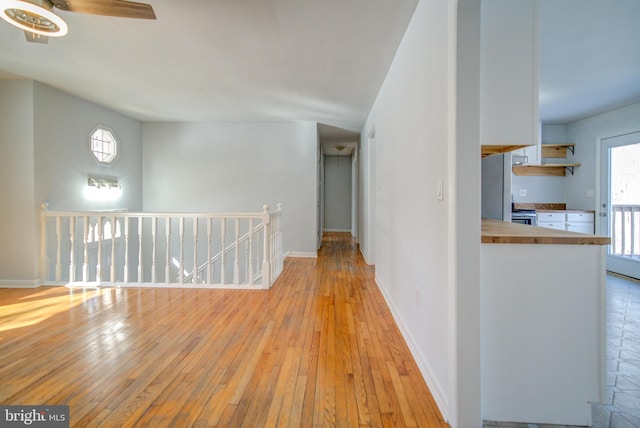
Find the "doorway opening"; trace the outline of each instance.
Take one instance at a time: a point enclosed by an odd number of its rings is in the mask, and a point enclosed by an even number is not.
[[[601,141],[601,172],[600,233],[611,237],[611,244],[608,248],[607,261],[607,270],[633,278],[640,279],[640,131],[603,139]]]
[[[324,232],[353,232],[352,222],[353,218],[352,212],[353,204],[352,185],[353,155],[334,155],[324,154],[324,219],[323,223],[324,227]],[[336,146],[339,152],[347,149],[342,146]]]
[[[350,232],[357,242],[360,216],[359,193],[359,153],[358,149],[360,137],[359,133],[323,124],[318,124],[319,145],[318,172],[318,249],[322,243],[322,235],[325,231],[342,232]]]

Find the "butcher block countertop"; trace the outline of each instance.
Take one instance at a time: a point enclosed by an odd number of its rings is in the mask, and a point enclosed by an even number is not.
[[[510,244],[547,244],[570,245],[610,245],[610,238],[606,237],[552,229],[521,224],[488,219],[482,219],[481,238],[481,243]]]

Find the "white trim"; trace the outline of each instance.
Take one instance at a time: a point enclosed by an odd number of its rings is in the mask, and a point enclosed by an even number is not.
[[[365,249],[364,250],[364,246],[360,245],[358,247],[360,252],[363,257],[364,260],[367,265],[374,265],[368,261]]]
[[[318,256],[316,252],[295,252],[290,251],[290,252],[285,253],[284,258],[292,257],[290,258],[317,258]]]
[[[151,288],[174,289],[226,289],[249,290],[262,290],[263,286],[262,283],[256,283],[252,285],[246,284],[219,284],[187,283],[151,283],[147,282],[143,283],[130,283],[90,282],[75,282],[66,284],[65,286],[72,289],[79,288]]]
[[[634,128],[622,131],[615,131],[605,134],[596,136],[595,147],[595,173],[596,177],[595,190],[595,201],[594,208],[596,212],[594,225],[595,227],[596,234],[600,234],[601,218],[599,214],[601,206],[601,165],[602,161],[601,157],[602,141],[611,138],[619,137],[640,132],[640,128]]]
[[[438,395],[435,399],[442,413],[444,419],[453,427],[457,427],[459,418],[459,389],[458,375],[459,371],[458,338],[458,278],[457,274],[459,266],[457,246],[458,242],[457,223],[459,215],[458,210],[458,148],[457,121],[458,111],[457,107],[458,87],[458,0],[449,2],[448,21],[448,38],[449,46],[447,54],[448,66],[447,88],[448,92],[447,127],[448,136],[447,147],[447,187],[444,194],[449,196],[445,203],[448,211],[447,234],[447,262],[447,285],[448,295],[447,306],[449,329],[446,334],[448,338],[447,348],[450,356],[448,369],[450,374],[448,381],[451,394],[447,394],[441,389],[437,391]],[[424,378],[428,378],[424,373],[431,375],[432,371],[427,364],[423,370],[422,354],[416,359]],[[420,349],[412,343],[409,348],[414,355],[413,349]],[[451,397],[451,403],[447,400]]]
[[[376,158],[376,124],[372,125],[367,138],[367,175],[366,179],[367,191],[367,205],[366,209],[367,217],[367,232],[365,242],[370,260],[366,264],[371,264],[375,263],[376,251],[376,233],[377,209],[376,205],[377,201],[377,171],[376,167],[377,163]]]
[[[335,232],[348,233],[352,233],[353,236],[353,234],[351,229],[324,229],[323,232]]]
[[[41,284],[39,279],[35,280],[0,280],[0,288],[38,288]]]
[[[389,308],[396,323],[412,355],[415,360],[422,375],[435,401],[445,420],[450,420],[449,405],[446,394],[427,360],[422,353],[416,341],[400,315],[400,314],[387,292],[380,278],[376,274],[375,282],[381,292],[386,303]]]

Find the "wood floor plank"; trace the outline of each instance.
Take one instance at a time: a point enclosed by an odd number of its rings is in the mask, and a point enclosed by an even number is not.
[[[374,268],[365,263],[349,233],[327,233],[317,258],[286,258],[282,275],[270,290],[216,290],[107,288],[78,290],[52,286],[35,289],[0,289],[0,401],[4,404],[69,404],[72,427],[189,427],[208,426],[239,427],[250,426],[293,427],[323,426],[396,427],[408,426],[447,427],[374,281]]]

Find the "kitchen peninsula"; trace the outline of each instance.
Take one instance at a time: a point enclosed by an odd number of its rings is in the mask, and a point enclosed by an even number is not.
[[[591,425],[590,403],[602,401],[605,388],[606,361],[605,344],[605,256],[609,238],[492,220],[482,220],[481,254],[482,326],[481,330],[483,419],[489,420],[570,425]]]

